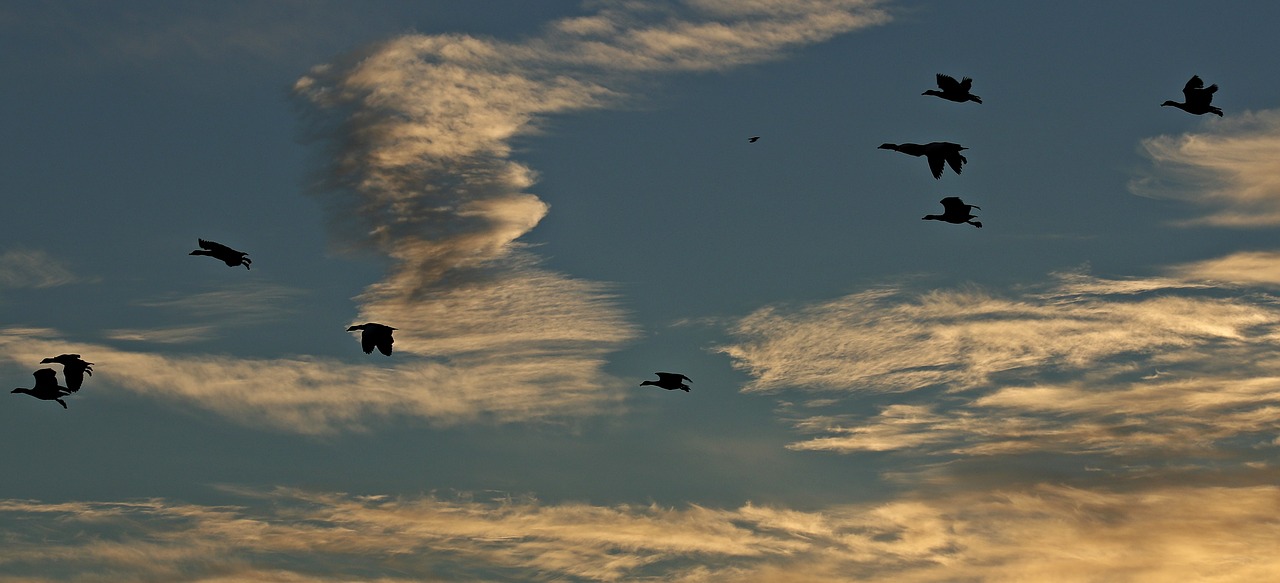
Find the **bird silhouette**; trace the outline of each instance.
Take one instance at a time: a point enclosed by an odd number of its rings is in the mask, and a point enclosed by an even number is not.
[[[760,138],[760,136],[753,136],[748,139],[748,143],[753,143],[757,142]]]
[[[247,257],[247,253],[239,251],[218,243],[201,239],[198,239],[198,244],[202,249],[195,250],[189,253],[189,255],[196,255],[211,256],[224,262],[227,266],[232,267],[243,265],[246,269],[250,269],[251,260]]]
[[[971,209],[981,209],[977,206],[964,203],[959,197],[946,197],[939,201],[944,207],[944,212],[941,216],[932,214],[922,217],[922,220],[936,220],[956,224],[961,224],[968,223],[978,228],[982,228],[982,223],[978,221],[974,221],[975,216],[971,214]]]
[[[1170,100],[1165,101],[1161,106],[1173,106],[1192,114],[1199,115],[1210,113],[1223,117],[1223,111],[1219,108],[1210,105],[1213,95],[1217,91],[1218,87],[1215,83],[1206,88],[1202,79],[1194,75],[1187,83],[1183,89],[1185,103],[1181,103]]]
[[[72,391],[57,384],[56,371],[50,368],[37,369],[33,374],[36,380],[34,388],[16,388],[10,393],[24,393],[42,400],[52,400],[58,402],[64,409],[68,408],[66,402],[60,398],[70,395]]]
[[[56,357],[50,357],[42,360],[41,364],[57,363],[63,365],[63,375],[66,380],[68,389],[72,392],[77,392],[81,387],[84,380],[85,374],[92,376],[92,364],[81,359],[80,354],[63,354]]]
[[[361,343],[363,351],[367,354],[371,354],[375,347],[383,354],[387,356],[391,356],[393,343],[392,332],[396,328],[376,323],[366,323],[361,325],[354,325],[348,328],[347,331],[361,331]]]
[[[877,149],[888,149],[918,157],[924,155],[927,159],[932,173],[935,179],[940,179],[944,169],[944,163],[950,166],[956,174],[961,174],[963,164],[968,160],[959,152],[968,148],[949,142],[932,142],[924,145],[909,143],[897,144],[887,143],[880,145]]]
[[[939,97],[948,100],[961,103],[971,101],[981,104],[982,102],[979,97],[970,93],[972,82],[971,78],[965,77],[959,82],[954,78],[950,76],[942,74],[936,74],[937,86],[942,90],[928,90],[922,93],[922,95],[930,95]]]
[[[643,381],[639,386],[652,385],[668,390],[682,390],[687,392],[692,390],[681,381],[693,382],[687,377],[680,373],[657,372],[655,374],[659,377],[659,381]]]

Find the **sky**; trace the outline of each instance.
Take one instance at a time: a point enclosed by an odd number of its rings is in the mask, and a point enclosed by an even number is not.
[[[0,371],[13,387],[30,387],[42,358],[77,352],[95,368],[67,407],[12,393],[0,410],[0,581],[11,582],[415,582],[481,581],[854,582],[1255,582],[1280,578],[1280,243],[1280,82],[1269,63],[1280,7],[1258,2],[1070,3],[831,0],[417,0],[185,3],[56,1],[0,4],[0,193]],[[964,173],[932,178],[925,161],[876,146],[935,140],[967,146]],[[1221,119],[1163,107],[1194,74],[1217,86]],[[396,326],[394,355],[364,355],[350,325],[370,321]],[[983,228],[920,220],[950,195],[976,205]],[[982,105],[923,96],[938,73],[971,78]],[[251,271],[189,254],[200,237],[249,252]],[[691,393],[639,385],[659,370],[691,377]]]

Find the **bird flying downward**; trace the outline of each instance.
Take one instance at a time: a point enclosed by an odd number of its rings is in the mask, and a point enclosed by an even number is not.
[[[925,215],[921,220],[935,220],[942,221],[954,224],[970,224],[978,228],[982,228],[982,223],[978,221],[974,221],[975,216],[971,214],[971,209],[981,209],[977,206],[964,203],[959,197],[946,197],[939,202],[944,206],[944,214],[940,215]]]
[[[1187,83],[1183,89],[1185,103],[1181,103],[1170,100],[1165,101],[1161,106],[1173,106],[1192,114],[1199,115],[1210,113],[1223,117],[1223,111],[1219,108],[1210,105],[1214,93],[1219,89],[1215,83],[1206,88],[1202,79],[1194,75]]]
[[[954,78],[950,76],[942,74],[936,74],[937,86],[942,90],[928,90],[922,93],[922,95],[930,95],[939,97],[948,100],[961,103],[971,101],[981,104],[982,102],[979,97],[970,93],[972,82],[971,78],[965,77],[959,82]]]
[[[24,393],[42,400],[52,400],[58,402],[64,409],[68,408],[66,402],[61,398],[68,395],[73,391],[58,385],[55,371],[49,367],[37,370],[33,374],[36,380],[34,387],[29,389],[25,388],[16,388],[10,393]]]
[[[251,260],[247,257],[247,253],[235,250],[224,245],[209,240],[198,239],[198,243],[201,249],[194,250],[188,255],[198,255],[211,256],[224,262],[227,266],[232,267],[243,265],[246,269],[250,269]]]
[[[68,389],[72,392],[76,392],[81,388],[86,374],[92,377],[92,364],[81,359],[80,354],[63,354],[56,357],[50,357],[42,360],[41,364],[57,363],[63,365],[63,375],[66,380]]]
[[[932,173],[935,179],[940,179],[944,169],[944,164],[949,165],[956,174],[961,174],[963,164],[967,163],[967,159],[959,153],[967,148],[951,142],[933,142],[923,145],[911,143],[896,144],[888,143],[883,144],[877,149],[888,149],[918,157],[924,155],[927,159]]]
[[[393,342],[392,333],[396,328],[376,323],[366,323],[361,325],[354,325],[348,328],[347,331],[361,331],[361,343],[363,351],[367,354],[371,354],[375,347],[383,354],[387,356],[391,356]]]
[[[753,143],[757,142],[760,138],[760,136],[753,136],[748,139],[748,143]]]
[[[693,382],[690,379],[682,374],[665,372],[656,372],[655,374],[659,377],[659,381],[643,381],[639,386],[653,385],[668,390],[682,390],[687,392],[692,390],[681,381]]]

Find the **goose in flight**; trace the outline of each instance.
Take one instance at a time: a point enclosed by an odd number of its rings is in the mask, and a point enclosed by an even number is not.
[[[224,262],[227,266],[232,267],[243,265],[246,269],[250,269],[251,260],[247,257],[247,253],[235,250],[224,245],[209,240],[198,239],[198,243],[201,249],[194,250],[188,255],[198,255],[211,256]]]
[[[1185,103],[1181,103],[1170,100],[1165,101],[1161,106],[1173,106],[1192,114],[1199,115],[1210,113],[1223,117],[1223,112],[1220,108],[1210,105],[1213,95],[1217,91],[1218,87],[1215,83],[1206,88],[1202,79],[1194,75],[1183,88]]]
[[[85,374],[92,376],[92,364],[81,359],[80,354],[63,354],[56,357],[50,357],[42,360],[41,364],[57,363],[63,365],[63,375],[66,380],[68,389],[72,392],[77,392],[81,387],[84,380]]]
[[[396,328],[376,323],[366,323],[361,325],[354,325],[348,328],[347,331],[361,331],[361,343],[363,351],[367,354],[371,354],[375,347],[383,354],[387,356],[391,356],[393,342],[392,333]]]
[[[748,139],[748,143],[753,143],[757,142],[760,138],[760,136],[753,136]]]
[[[970,93],[972,82],[972,78],[964,77],[960,82],[950,76],[942,74],[936,74],[938,88],[942,90],[928,90],[922,93],[922,95],[931,95],[955,102],[962,102],[973,101],[981,105],[982,101],[979,97]]]
[[[927,159],[932,173],[935,179],[940,179],[944,169],[944,163],[950,166],[957,175],[961,173],[963,164],[967,163],[967,159],[959,152],[968,148],[949,142],[932,142],[924,145],[911,143],[896,144],[888,143],[880,145],[877,149],[888,149],[918,157],[924,155]]]
[[[968,223],[978,228],[982,228],[982,223],[978,221],[974,221],[975,216],[971,214],[971,209],[981,209],[977,206],[964,203],[959,197],[946,197],[939,202],[945,207],[943,215],[934,215],[932,214],[922,217],[922,220],[935,220],[942,221],[954,224],[961,224]]]
[[[68,405],[61,398],[68,395],[73,391],[58,385],[55,371],[50,368],[43,368],[32,373],[36,380],[34,388],[16,388],[10,393],[24,393],[42,400],[52,400],[57,402],[66,410]]]
[[[643,381],[639,386],[652,385],[668,390],[682,390],[686,392],[691,391],[691,388],[686,385],[682,381],[693,382],[687,377],[680,373],[657,372],[655,373],[660,379],[656,381]]]

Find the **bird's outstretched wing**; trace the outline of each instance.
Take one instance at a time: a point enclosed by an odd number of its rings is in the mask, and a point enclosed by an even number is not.
[[[967,93],[971,90],[973,80],[968,77],[964,77],[959,84],[959,88]]]
[[[961,174],[962,170],[962,165],[967,162],[967,159],[957,151],[954,151],[947,154],[946,161],[948,164],[956,174]],[[936,179],[941,173],[940,167],[935,176]]]
[[[361,342],[362,350],[367,354],[371,354],[376,346],[376,342],[375,335],[366,329],[361,335]]]
[[[945,161],[943,156],[938,154],[927,155],[928,163],[933,176],[936,179],[940,179],[944,169],[944,165]]]
[[[1183,89],[1184,97],[1188,100],[1192,99],[1194,94],[1200,89],[1204,88],[1204,81],[1196,75],[1192,75],[1194,76],[1188,80]]]
[[[384,335],[379,335],[375,343],[377,348],[383,355],[390,356],[392,353],[392,345],[394,341],[389,331]]]
[[[689,382],[693,382],[687,376],[678,373],[656,372],[655,374],[659,377],[660,381],[665,382],[669,381],[675,383],[679,383],[681,380]]]
[[[245,255],[248,253],[241,252],[216,242],[206,240],[202,239],[198,239],[198,243],[200,247],[215,253],[223,253],[233,255]]]
[[[55,388],[60,388],[57,383],[56,372],[50,368],[36,370],[33,374],[36,380],[34,389],[38,390],[46,388],[54,389]]]
[[[952,197],[941,198],[940,202],[944,207],[944,213],[947,215],[962,215],[967,214],[969,205],[965,204],[959,197]]]
[[[954,78],[948,75],[942,74],[936,74],[937,86],[945,92],[953,92],[964,88],[967,92],[967,86],[964,86]],[[970,81],[966,77],[965,82]]]

